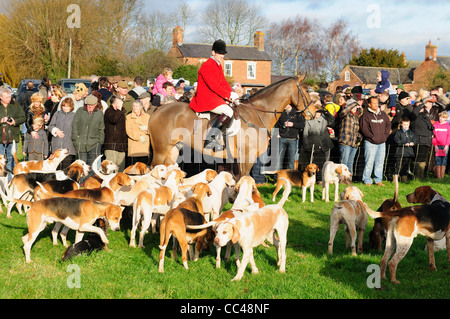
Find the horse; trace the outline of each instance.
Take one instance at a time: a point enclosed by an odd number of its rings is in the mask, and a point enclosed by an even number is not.
[[[227,146],[224,150],[218,151],[203,149],[203,139],[207,130],[207,118],[195,123],[198,118],[195,112],[190,108],[188,103],[179,102],[163,105],[151,116],[148,126],[153,153],[151,167],[161,164],[175,164],[179,156],[179,152],[184,145],[208,156],[221,159],[232,159],[237,160],[239,164],[240,176],[249,175],[254,163],[258,157],[266,151],[271,137],[271,131],[286,107],[292,105],[308,119],[314,118],[316,108],[307,92],[307,86],[302,83],[306,76],[290,77],[270,85],[247,98],[241,101],[237,107],[241,123],[241,131],[235,136],[226,138]]]

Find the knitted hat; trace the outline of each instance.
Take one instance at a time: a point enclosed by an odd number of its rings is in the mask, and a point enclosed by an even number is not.
[[[398,99],[401,100],[405,98],[408,98],[410,96],[409,93],[405,92],[407,91],[404,91],[400,92]]]

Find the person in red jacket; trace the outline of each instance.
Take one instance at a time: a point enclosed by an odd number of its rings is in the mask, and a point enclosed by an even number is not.
[[[226,52],[226,43],[222,40],[218,40],[214,42],[212,49],[212,57],[202,64],[198,74],[198,85],[196,93],[190,102],[190,106],[194,111],[199,113],[209,111],[220,115],[209,132],[205,142],[204,149],[210,149],[223,150],[223,145],[221,141],[221,134],[217,134],[218,130],[223,133],[230,123],[233,116],[233,110],[226,102],[233,100],[238,96],[233,91],[226,79],[223,70],[222,65]]]

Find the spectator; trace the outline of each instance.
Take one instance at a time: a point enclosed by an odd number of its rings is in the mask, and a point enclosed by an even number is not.
[[[21,105],[25,113],[26,111],[26,109],[30,106],[31,102],[30,98],[35,92],[35,87],[33,82],[32,81],[28,81],[30,82],[27,82],[25,91],[22,91],[17,98],[16,102]]]
[[[36,117],[38,118],[34,118],[32,125],[32,132],[27,133],[24,138],[23,150],[23,155],[30,161],[41,161],[47,158],[49,149],[48,144],[47,133],[44,129],[45,120],[41,117]]]
[[[38,118],[48,119],[48,115],[45,115],[46,110],[43,104],[45,98],[41,95],[40,91],[36,93],[31,96],[31,104],[27,110],[26,115],[27,120],[26,120],[25,124],[27,131],[33,138],[38,139],[39,137],[38,133],[32,127],[35,119]]]
[[[321,105],[325,105],[324,97],[327,95],[332,95],[328,90],[328,83],[326,82],[321,82],[319,85],[319,89],[318,91],[321,103],[323,104]]]
[[[69,150],[69,154],[62,162],[59,167],[59,169],[63,170],[70,166],[75,160],[76,151],[72,141],[72,126],[75,115],[74,111],[74,104],[73,99],[69,98],[61,101],[61,110],[57,111],[51,120],[48,129],[50,135],[52,135],[51,144],[51,148],[52,152],[57,151],[55,150],[67,148]]]
[[[185,88],[185,84],[186,84],[184,79],[182,78],[180,78],[176,85],[176,88],[180,88],[184,90]]]
[[[339,144],[340,156],[340,163],[345,164],[348,168],[351,173],[354,174],[353,166],[354,164],[354,159],[358,148],[362,140],[362,136],[359,131],[360,127],[359,120],[363,113],[363,109],[354,99],[350,99],[342,110],[340,114],[341,123],[340,127],[338,140]]]
[[[165,104],[173,102],[176,93],[173,88],[174,88],[173,84],[170,82],[166,82],[162,85],[162,89],[164,93],[164,94],[158,92],[154,97],[152,101],[152,105],[156,107],[158,107]]]
[[[386,145],[385,143],[389,135],[391,126],[390,120],[386,114],[379,109],[377,97],[374,96],[369,98],[367,113],[366,111],[360,118],[360,126],[362,134],[364,138],[365,158],[365,165],[363,173],[363,182],[368,186],[372,185],[372,173],[374,173],[374,183],[380,186],[385,186],[382,182],[384,161],[386,152]]]
[[[133,102],[132,107],[132,113],[128,114],[126,118],[126,131],[128,138],[128,165],[132,165],[138,162],[148,164],[149,160],[150,148],[150,144],[148,128],[148,124],[150,117],[147,113],[144,112],[142,103],[138,100]]]
[[[124,102],[123,105],[123,109],[125,110],[126,114],[130,114],[132,111],[133,98],[128,94],[129,88],[127,82],[123,80],[122,80],[117,83],[117,93],[114,95],[119,98]],[[111,96],[107,103],[109,105],[111,105]]]
[[[444,111],[439,114],[439,121],[434,123],[434,134],[435,136],[432,141],[434,148],[436,159],[435,173],[438,179],[444,178],[447,164],[448,153],[450,142],[450,125],[447,121],[448,119],[448,115],[447,111]]]
[[[143,106],[144,112],[145,112],[150,115],[156,110],[155,106],[151,105],[151,96],[149,92],[144,92],[139,96],[139,100],[140,100]]]
[[[44,104],[46,110],[46,114],[50,115],[49,116],[48,121],[46,121],[46,123],[50,123],[52,118],[57,111],[58,110],[58,106],[60,102],[66,95],[65,93],[59,85],[52,85],[52,92],[51,99],[46,101]]]
[[[163,97],[166,97],[168,93],[167,94],[167,90],[164,90],[163,85],[164,83],[168,82],[172,83],[172,78],[173,72],[170,68],[166,68],[162,71],[164,72],[158,76],[155,82],[152,93],[155,96],[159,93],[163,95]],[[173,87],[172,90],[175,95],[175,91]]]
[[[52,85],[50,78],[46,77],[45,76],[42,80],[41,84],[38,86],[38,90],[41,95],[44,96],[45,101],[51,98],[51,88],[52,90],[51,83]]]
[[[112,95],[112,93],[109,89],[110,85],[110,83],[107,77],[100,77],[99,80],[99,88],[98,92],[102,95],[102,100],[106,102],[107,102]]]
[[[396,92],[393,88],[392,83],[388,80],[390,75],[388,71],[382,70],[384,71],[379,71],[377,74],[377,82],[378,80],[377,86],[375,90],[375,93],[380,94],[387,90],[388,90],[389,96],[389,103],[388,107],[389,107],[391,112],[390,112],[392,117],[395,116],[396,110],[396,98],[397,100]]]
[[[72,126],[72,140],[76,150],[79,159],[83,160],[87,164],[91,166],[96,158],[101,155],[101,151],[104,140],[104,129],[105,129],[103,112],[98,108],[98,98],[93,95],[86,96],[85,106],[76,111]],[[92,175],[93,171],[89,174]]]
[[[104,116],[105,130],[104,129],[105,134],[104,147],[106,159],[111,161],[119,166],[119,171],[122,172],[125,168],[125,163],[128,140],[126,130],[126,118],[125,111],[123,108],[123,100],[114,96],[111,99],[111,105],[105,112]]]
[[[432,95],[436,95],[438,104],[439,103],[441,103],[444,109],[448,107],[450,104],[450,100],[446,95],[442,86],[438,86],[434,88],[433,88],[430,93]]]
[[[328,131],[328,127],[334,127],[335,117],[326,110],[320,110],[322,109],[316,111],[316,115],[314,119],[306,121],[303,133],[303,144],[300,156],[302,169],[310,163],[316,163],[321,169],[324,163],[330,159],[330,151],[334,146],[333,142]],[[321,174],[317,174],[316,178],[317,182],[321,181]]]
[[[26,117],[21,105],[15,103],[12,99],[10,88],[3,86],[0,89],[0,123],[1,135],[0,154],[3,154],[7,160],[7,168],[11,173],[14,170],[15,162],[12,153],[12,144],[14,140],[18,146],[20,139],[20,125],[26,122]],[[8,180],[12,180],[12,175],[8,172]]]
[[[324,96],[325,106],[325,107],[328,111],[331,114],[336,118],[338,113],[340,109],[340,105],[334,103],[333,100],[334,99],[333,95],[332,95],[329,94]]]
[[[417,99],[418,95],[419,94],[415,91],[410,91],[409,94],[411,98],[411,105],[414,105]]]
[[[145,88],[143,87],[144,83],[144,79],[140,76],[138,76],[134,78],[134,86],[133,90],[130,91],[129,94],[134,100],[137,100],[141,94],[146,92]]]
[[[61,110],[61,106],[62,102],[63,101],[67,98],[72,98],[72,99],[74,103],[74,112],[75,112],[79,109],[84,107],[84,100],[88,93],[88,90],[84,83],[78,83],[75,85],[75,89],[72,94],[68,94],[65,98],[62,99],[58,108],[58,110]]]
[[[288,105],[284,111],[275,125],[279,130],[278,139],[279,137],[279,161],[278,166],[281,171],[283,168],[283,161],[287,150],[288,152],[288,169],[294,169],[295,160],[298,149],[298,143],[299,133],[304,129],[305,125],[305,120],[299,111],[293,109],[291,105]]]
[[[416,103],[410,116],[411,122],[411,130],[416,134],[417,140],[415,151],[416,156],[414,166],[414,172],[416,178],[424,179],[426,166],[431,149],[434,128],[431,119],[431,114],[430,112],[433,106],[434,97],[429,96],[421,102]]]
[[[408,178],[408,173],[411,163],[415,156],[413,147],[417,144],[417,140],[416,136],[414,132],[410,130],[410,121],[409,117],[403,117],[400,122],[400,128],[396,132],[394,136],[394,141],[396,146],[395,157],[396,158],[395,165],[395,174],[401,176],[401,182],[406,183]]]

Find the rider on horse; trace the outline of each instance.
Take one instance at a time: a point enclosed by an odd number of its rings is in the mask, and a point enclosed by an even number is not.
[[[198,74],[198,85],[196,93],[190,103],[190,107],[196,112],[211,112],[220,115],[218,119],[213,125],[206,139],[204,149],[215,149],[219,151],[223,150],[223,145],[219,136],[214,135],[219,130],[224,133],[233,116],[233,109],[226,103],[232,100],[238,99],[238,95],[234,92],[225,78],[222,66],[226,52],[226,43],[222,40],[218,40],[214,42],[212,49],[212,57],[202,64]]]

